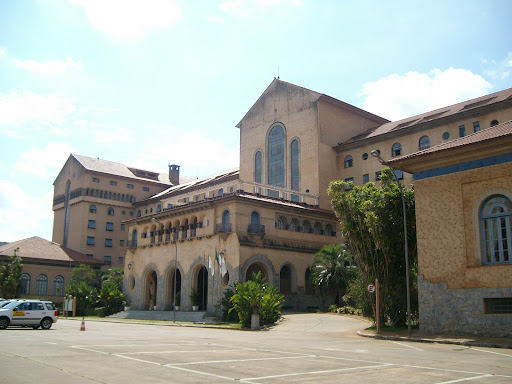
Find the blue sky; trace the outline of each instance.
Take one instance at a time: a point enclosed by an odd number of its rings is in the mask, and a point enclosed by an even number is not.
[[[181,174],[191,177],[206,176],[239,166],[239,131],[234,127],[278,73],[281,79],[334,97],[392,120],[396,120],[512,86],[512,23],[512,2],[508,0],[396,1],[237,0],[199,1],[159,0],[133,1],[129,0],[0,0],[0,135],[2,154],[0,161],[0,241],[12,241],[36,235],[51,240],[53,181],[71,152],[166,173],[168,163],[181,164]]]

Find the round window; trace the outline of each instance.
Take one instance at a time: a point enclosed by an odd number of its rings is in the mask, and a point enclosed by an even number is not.
[[[443,140],[448,140],[450,136],[449,132],[444,132],[442,136]]]
[[[363,160],[367,160],[368,156],[368,154],[367,153],[363,153],[362,158]]]

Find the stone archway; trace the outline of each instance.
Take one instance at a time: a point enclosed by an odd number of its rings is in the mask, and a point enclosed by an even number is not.
[[[146,274],[144,295],[143,308],[147,309],[151,308],[152,310],[156,306],[157,300],[157,284],[158,280],[156,271],[154,269],[150,269]]]
[[[180,269],[173,266],[168,270],[166,279],[167,283],[167,287],[165,291],[165,302],[166,308],[171,310],[174,309],[174,305],[180,306],[183,300],[181,293],[182,291],[182,275]]]
[[[247,269],[245,276],[245,281],[248,281],[252,279],[253,274],[258,274],[256,273],[260,272],[262,277],[264,278],[266,282],[269,282],[269,277],[267,271],[267,269],[263,263],[259,262],[255,262],[250,265]]]
[[[208,295],[208,271],[206,267],[202,266],[199,270],[197,274],[196,284],[196,288],[199,292],[200,299],[199,310],[202,311],[207,311]]]

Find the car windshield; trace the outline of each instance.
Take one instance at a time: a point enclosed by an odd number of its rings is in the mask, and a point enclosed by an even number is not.
[[[12,302],[9,301],[4,301],[0,303],[0,308],[2,308],[9,304],[10,303]]]
[[[48,310],[55,310],[55,307],[53,303],[45,303],[46,306]]]

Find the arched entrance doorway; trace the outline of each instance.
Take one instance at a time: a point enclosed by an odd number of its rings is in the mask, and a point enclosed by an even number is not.
[[[169,273],[167,293],[168,297],[167,298],[166,303],[170,309],[174,309],[174,305],[179,306],[181,305],[181,273],[179,269],[173,269]],[[176,297],[174,296],[176,291]]]
[[[290,268],[288,265],[285,265],[281,268],[280,273],[280,293],[283,294],[287,294],[291,293],[292,283],[292,276]]]
[[[145,301],[145,306],[147,310],[150,306],[152,310],[156,306],[157,300],[156,293],[157,295],[157,275],[155,271],[151,270],[152,271],[147,274],[146,282]]]
[[[266,269],[264,265],[258,262],[256,262],[249,266],[246,273],[245,280],[246,281],[252,280],[253,273],[254,274],[258,274],[256,273],[261,272],[261,276],[265,279],[265,282],[269,283],[269,281]]]
[[[207,307],[208,289],[208,272],[206,267],[202,266],[198,273],[197,278],[197,288],[199,292],[200,296],[200,300],[199,309],[201,311],[206,311]]]

